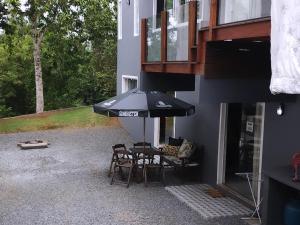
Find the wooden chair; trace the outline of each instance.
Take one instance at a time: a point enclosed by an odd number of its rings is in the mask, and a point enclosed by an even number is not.
[[[163,175],[163,168],[161,164],[161,162],[155,162],[155,155],[153,154],[151,154],[151,150],[150,149],[152,148],[151,143],[143,142],[139,142],[134,144],[134,148],[144,148],[146,152],[137,156],[136,155],[137,165],[141,167],[142,167],[143,173],[144,183],[146,187],[148,184],[148,174],[149,170],[155,169],[158,168],[160,172],[161,175]],[[161,178],[162,181],[165,181],[163,180],[165,179]]]
[[[138,142],[133,144],[134,148],[145,148],[143,147],[147,148],[151,148],[151,143],[145,142]]]
[[[129,169],[129,172],[127,180],[127,189],[129,186],[130,182],[134,165],[134,160],[129,157],[130,153],[131,152],[128,152],[124,144],[119,144],[112,146],[113,152],[113,159],[112,163],[114,163],[114,167],[111,182],[111,184],[113,184],[116,173],[118,167],[121,177],[123,177],[123,173],[122,169],[125,168]]]
[[[145,155],[146,154],[138,154],[136,157],[136,162],[137,166],[142,166],[143,168],[145,164],[147,159]],[[150,149],[151,147],[151,143],[145,142],[137,142],[139,143],[134,143],[134,148],[139,148]]]
[[[161,181],[164,185],[165,184],[164,179],[164,168],[162,164],[161,157],[160,155],[160,159],[159,162],[157,162],[154,160],[155,156],[154,154],[151,154],[151,152],[147,152],[147,154],[145,154],[145,158],[148,158],[148,163],[145,163],[143,169],[144,184],[146,188],[148,185],[148,176],[149,170],[159,169],[160,177],[160,183]]]
[[[113,164],[117,162],[117,156],[116,152],[120,150],[123,151],[127,151],[126,146],[123,144],[117,144],[113,146],[112,145],[113,152],[111,161],[109,170],[108,177],[110,177],[112,172]]]

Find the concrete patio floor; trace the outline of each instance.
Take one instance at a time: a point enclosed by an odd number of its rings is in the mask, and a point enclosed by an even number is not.
[[[104,128],[95,128],[71,130],[58,130],[0,135],[0,224],[19,225],[54,225],[67,224],[90,225],[94,224],[143,225],[153,224],[168,225],[182,224],[191,225],[234,225],[243,224],[239,218],[232,217],[215,220],[204,220],[194,211],[171,195],[161,186],[151,186],[146,188],[141,184],[134,183],[127,189],[123,186],[116,184],[111,186],[107,174],[111,156],[111,145],[122,142],[128,145],[132,144],[132,140],[122,128],[116,127]],[[18,142],[33,139],[47,139],[51,144],[49,149],[21,151],[17,146]]]

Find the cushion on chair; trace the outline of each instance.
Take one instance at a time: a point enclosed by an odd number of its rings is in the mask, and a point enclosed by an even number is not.
[[[183,139],[179,137],[178,139],[171,137],[169,137],[169,145],[176,146],[181,146],[183,142]]]
[[[182,163],[182,161],[178,158],[175,156],[164,156],[165,161],[164,159],[164,161],[168,163],[177,164],[175,165],[180,166]]]
[[[166,155],[173,156],[177,156],[178,154],[179,149],[180,147],[178,146],[166,145],[164,146],[163,146],[162,150],[165,156]]]
[[[178,158],[187,158],[191,157],[191,156],[193,153],[195,149],[194,147],[193,149],[193,143],[185,139],[184,140],[182,144],[179,149],[178,154]]]

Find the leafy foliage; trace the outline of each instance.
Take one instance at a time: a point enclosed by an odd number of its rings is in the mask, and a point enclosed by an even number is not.
[[[108,0],[70,0],[66,1],[52,0],[28,0],[25,6],[21,7],[21,1],[11,0],[4,1],[0,0],[0,15],[10,15],[2,23],[0,18],[0,27],[5,31],[0,34],[0,117],[31,113],[35,112],[35,85],[33,55],[32,26],[32,21],[38,21],[33,15],[40,15],[37,25],[39,30],[46,28],[41,47],[45,105],[46,110],[89,104],[109,98],[115,94],[116,60],[116,2]],[[62,10],[67,13],[56,14]]]
[[[1,0],[0,1],[0,29],[5,29],[7,26],[8,12],[6,4]]]

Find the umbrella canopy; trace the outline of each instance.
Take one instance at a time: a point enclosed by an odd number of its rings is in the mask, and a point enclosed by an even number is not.
[[[143,91],[136,89],[130,91],[94,105],[94,112],[114,117],[161,117],[186,116],[191,115],[195,113],[195,106],[161,92],[155,91]]]

